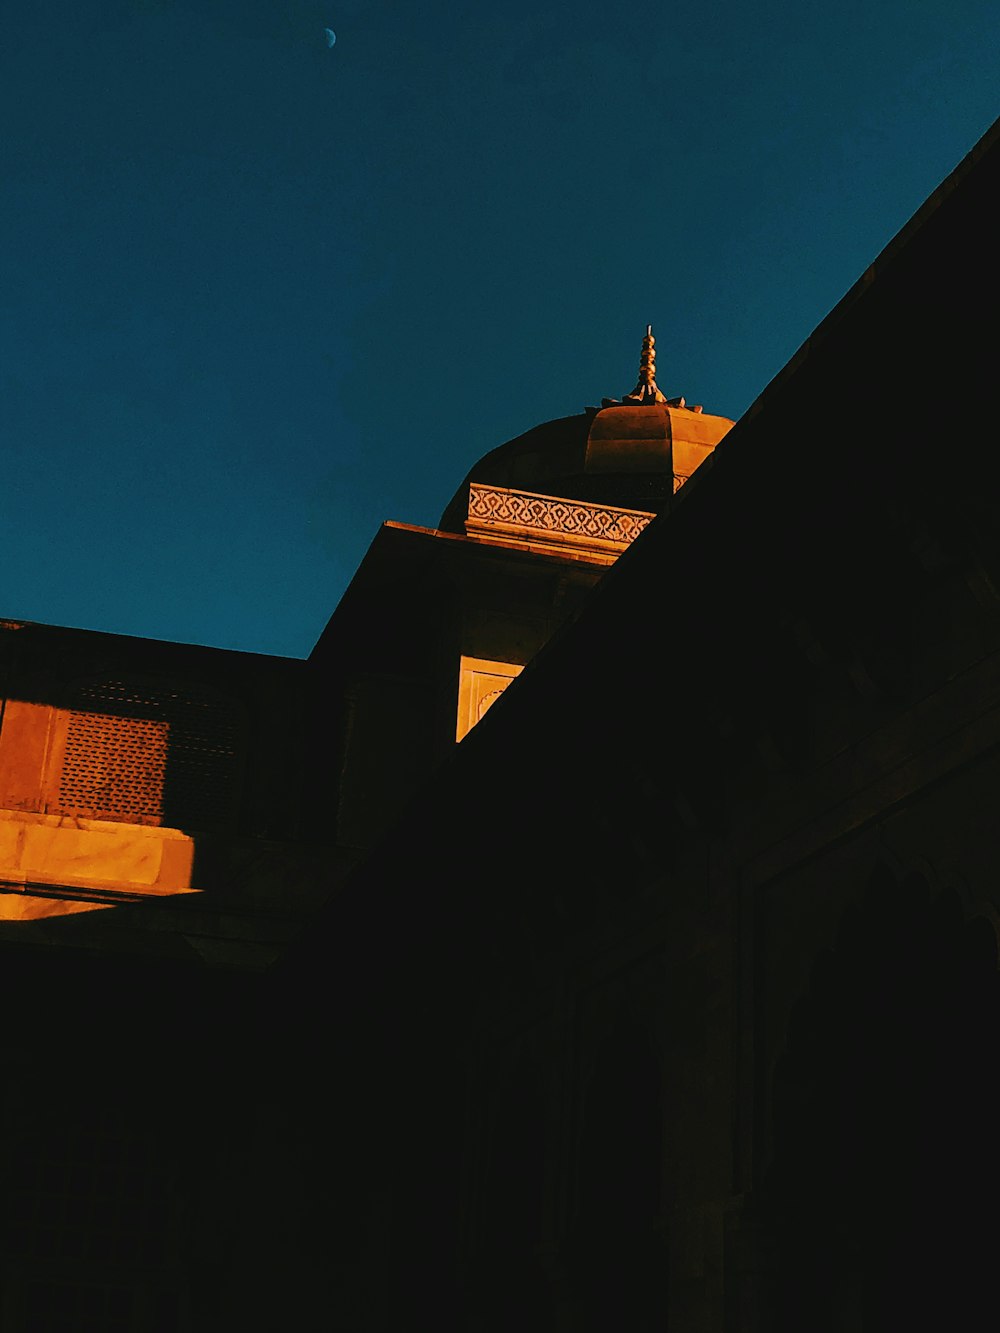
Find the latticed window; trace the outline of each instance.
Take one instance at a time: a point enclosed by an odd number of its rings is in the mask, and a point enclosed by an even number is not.
[[[58,799],[63,812],[126,822],[209,828],[230,823],[234,815],[242,747],[242,730],[239,710],[234,704],[209,693],[146,682],[106,680],[77,687],[69,714]]]
[[[60,790],[63,805],[93,810],[95,817],[107,816],[130,822],[158,821],[163,811],[169,723],[74,710],[70,715]]]

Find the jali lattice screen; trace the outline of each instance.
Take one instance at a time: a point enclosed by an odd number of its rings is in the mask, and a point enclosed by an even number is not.
[[[64,811],[125,822],[160,823],[203,830],[230,823],[234,815],[241,751],[240,710],[228,701],[196,691],[108,679],[78,687],[71,708],[60,785],[60,803]]]

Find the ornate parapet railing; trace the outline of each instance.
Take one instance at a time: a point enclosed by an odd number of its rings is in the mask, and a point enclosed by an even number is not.
[[[530,544],[562,549],[565,553],[590,554],[606,560],[613,559],[637,537],[655,516],[651,513],[471,483],[466,531],[470,537],[507,544]]]

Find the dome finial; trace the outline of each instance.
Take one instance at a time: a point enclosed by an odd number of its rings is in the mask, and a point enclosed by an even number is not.
[[[638,382],[633,391],[622,399],[623,404],[664,404],[667,400],[657,386],[655,379],[655,341],[651,325],[647,325],[646,333],[643,339]]]

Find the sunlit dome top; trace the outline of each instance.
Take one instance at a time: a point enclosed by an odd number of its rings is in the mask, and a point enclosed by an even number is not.
[[[475,483],[659,513],[679,487],[734,425],[729,418],[705,413],[700,405],[688,407],[683,397],[666,398],[655,384],[655,340],[650,326],[646,327],[637,386],[620,400],[603,399],[601,408],[588,408],[580,414],[543,423],[487,453],[473,467],[443,513],[439,526],[446,531],[462,532],[466,516],[469,484]]]

